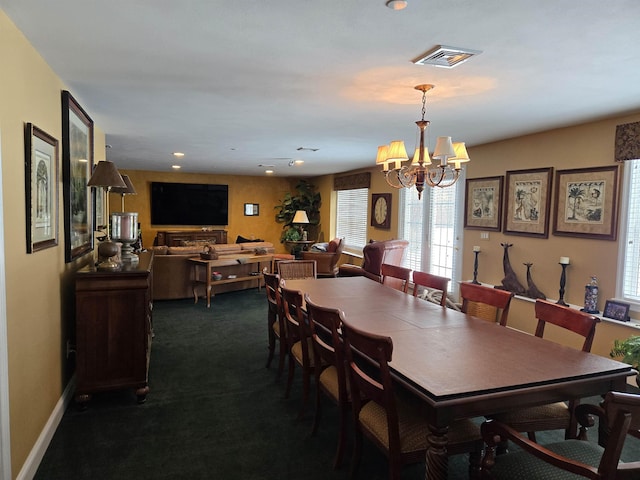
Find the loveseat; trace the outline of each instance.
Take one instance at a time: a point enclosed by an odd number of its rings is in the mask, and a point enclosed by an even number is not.
[[[363,247],[363,262],[361,266],[345,264],[339,266],[338,276],[342,277],[355,276],[365,276],[377,281],[381,281],[381,267],[383,263],[393,265],[400,265],[402,261],[405,251],[409,244],[408,240],[388,240],[384,241],[372,241]]]
[[[193,298],[192,282],[193,276],[193,264],[187,260],[193,257],[198,257],[205,245],[199,244],[182,246],[157,246],[151,247],[154,253],[153,278],[153,300]],[[256,250],[260,253],[273,253],[275,250],[271,242],[252,242],[251,243],[219,244],[210,245],[211,251],[216,253],[220,259],[242,255],[250,256],[256,254]],[[243,282],[223,285],[225,291],[236,290],[246,288]]]

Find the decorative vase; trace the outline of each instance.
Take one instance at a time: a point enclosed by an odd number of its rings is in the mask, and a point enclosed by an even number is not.
[[[597,309],[598,295],[598,287],[597,278],[593,275],[590,282],[585,287],[585,292],[584,307],[582,311],[593,314],[600,314],[599,310]]]

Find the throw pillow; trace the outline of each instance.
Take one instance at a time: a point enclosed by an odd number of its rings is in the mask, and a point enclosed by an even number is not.
[[[327,253],[328,252],[332,253],[337,251],[339,245],[341,240],[340,238],[335,238],[329,242],[327,249]]]
[[[244,237],[240,235],[238,235],[235,243],[237,244],[242,243],[258,242],[262,242],[265,240],[259,239],[249,239]]]

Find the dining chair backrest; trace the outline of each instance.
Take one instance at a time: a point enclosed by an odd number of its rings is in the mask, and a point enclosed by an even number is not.
[[[264,271],[263,276],[265,283],[265,289],[269,308],[269,312],[278,315],[278,303],[276,295],[277,291],[278,293],[280,279],[277,274],[271,273]]]
[[[399,435],[398,418],[389,364],[392,358],[393,347],[392,338],[362,331],[343,322],[342,329],[346,361],[349,374],[352,402],[356,413],[362,409],[364,398],[376,402],[384,408],[386,412],[389,435],[389,444],[399,444]]]
[[[315,304],[306,293],[304,296],[310,331],[314,344],[314,348],[319,357],[325,360],[328,364],[336,366],[341,366],[340,370],[343,374],[343,379],[346,372],[344,368],[344,351],[340,331],[344,316],[343,312],[339,309],[327,307]],[[319,366],[321,362],[317,362]]]
[[[563,306],[541,299],[536,299],[535,312],[538,321],[535,335],[539,337],[543,337],[546,323],[550,323],[573,332],[585,338],[581,351],[590,352],[594,338],[597,324],[601,321],[598,317],[572,308]]]
[[[309,358],[309,353],[307,347],[308,329],[305,328],[305,313],[303,309],[303,296],[302,292],[294,289],[288,289],[282,281],[280,289],[282,297],[282,311],[285,321],[285,328],[289,350],[296,342],[301,341],[302,345],[303,356]]]
[[[401,291],[407,293],[409,284],[411,279],[411,269],[395,265],[386,264],[382,264],[381,269],[382,279],[382,283],[386,285]]]
[[[413,281],[414,285],[413,292],[414,297],[418,295],[419,291],[418,285],[420,286],[439,291],[441,294],[440,303],[442,306],[446,306],[449,278],[443,277],[428,273],[419,271],[413,271]]]
[[[317,266],[315,260],[289,260],[277,262],[278,273],[281,279],[287,280],[302,279],[317,278]]]
[[[498,318],[498,312],[501,311],[499,322],[503,327],[507,325],[510,303],[515,293],[508,291],[476,284],[469,282],[464,282],[460,284],[460,294],[462,298],[462,311],[466,313],[492,322],[496,322]]]

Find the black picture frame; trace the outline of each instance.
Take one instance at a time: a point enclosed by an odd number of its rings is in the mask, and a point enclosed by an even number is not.
[[[604,317],[626,322],[630,320],[629,316],[630,304],[622,302],[611,300],[607,300],[603,312]]]
[[[259,204],[248,203],[244,203],[244,215],[247,216],[259,216]]]
[[[26,123],[25,128],[25,195],[26,217],[26,243],[27,253],[32,253],[58,245],[58,140],[37,127],[31,123]]]
[[[85,255],[93,250],[93,221],[92,198],[90,189],[87,185],[94,160],[94,135],[93,121],[68,91],[64,90],[62,94],[62,156],[64,221],[65,239],[65,262],[69,263]]]
[[[391,213],[392,195],[389,193],[372,193],[371,210],[371,226],[382,229],[391,229]]]

